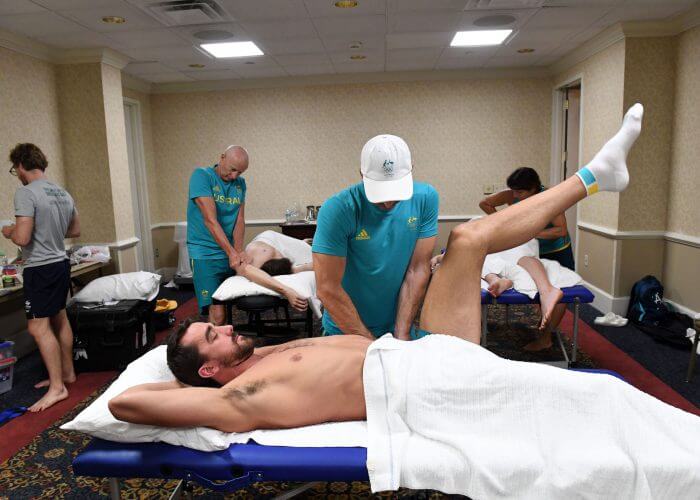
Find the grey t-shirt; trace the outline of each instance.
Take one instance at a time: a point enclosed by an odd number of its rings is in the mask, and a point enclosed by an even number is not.
[[[23,247],[22,255],[25,262],[24,267],[32,267],[61,261],[67,258],[64,243],[64,239],[70,223],[76,211],[73,199],[68,192],[61,187],[45,179],[39,179],[17,190],[14,197],[15,216],[34,217],[34,226],[31,240],[27,246]]]

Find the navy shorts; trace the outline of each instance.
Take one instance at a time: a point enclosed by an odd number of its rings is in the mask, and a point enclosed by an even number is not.
[[[23,272],[23,287],[25,299],[25,311],[27,319],[49,318],[56,315],[66,307],[67,296],[70,284],[70,261],[66,260],[40,266],[25,268]]]
[[[559,251],[538,255],[542,259],[546,259],[553,260],[558,262],[564,267],[568,268],[573,271],[575,271],[575,264],[572,249],[570,245],[565,248]]]

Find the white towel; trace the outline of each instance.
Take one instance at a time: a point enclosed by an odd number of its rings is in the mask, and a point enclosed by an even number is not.
[[[403,488],[436,490],[466,495],[475,499],[509,498],[518,499],[560,499],[579,498],[640,499],[652,498],[697,499],[700,492],[700,419],[660,401],[609,375],[580,373],[537,364],[505,360],[472,343],[444,335],[431,335],[414,342],[402,342],[386,336],[371,345],[364,364],[364,381],[368,420],[368,469],[373,492]]]
[[[259,241],[270,245],[291,261],[293,265],[312,263],[312,255],[311,246],[302,240],[297,239],[271,230],[267,230],[256,236],[251,242]]]
[[[520,258],[524,256],[537,257],[537,240],[533,239],[522,245],[506,251],[487,255],[482,268],[482,277],[488,274],[495,274],[513,281],[513,289],[533,299],[538,292],[535,283],[529,273],[517,263]],[[548,277],[553,286],[560,288],[575,286],[582,282],[581,276],[567,268],[563,267],[556,261],[545,259],[540,259],[544,267]],[[488,290],[488,283],[481,279],[481,289]]]

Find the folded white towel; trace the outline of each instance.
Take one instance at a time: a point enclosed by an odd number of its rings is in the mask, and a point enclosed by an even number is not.
[[[252,242],[260,241],[271,246],[281,253],[285,257],[289,259],[295,265],[304,264],[312,262],[312,255],[311,246],[304,241],[270,230],[268,230],[261,233],[254,238]]]
[[[364,366],[364,382],[368,421],[368,469],[373,492],[400,488],[431,489],[482,499],[500,498],[527,499],[583,498],[628,499],[697,499],[700,488],[700,418],[666,404],[609,375],[568,371],[544,365],[504,360],[475,344],[445,335],[431,335],[417,341],[403,342],[385,336],[370,346]]]

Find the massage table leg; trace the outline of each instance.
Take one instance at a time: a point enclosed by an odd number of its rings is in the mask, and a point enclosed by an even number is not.
[[[488,346],[487,345],[487,338],[488,334],[487,327],[487,321],[488,307],[486,304],[482,304],[481,325],[481,340],[480,344],[484,347]]]
[[[109,481],[109,494],[110,500],[120,500],[120,491],[119,480],[116,478],[109,478],[108,483]]]
[[[690,359],[687,373],[685,382],[687,383],[691,381],[695,367],[697,355],[697,350],[698,344],[700,337],[700,331],[696,331],[691,351]],[[696,324],[696,330],[697,328],[697,322]]]
[[[578,335],[579,310],[580,306],[580,300],[577,296],[574,300],[574,308],[573,331],[573,339],[572,352],[571,357],[570,366],[575,366],[577,359]]]

